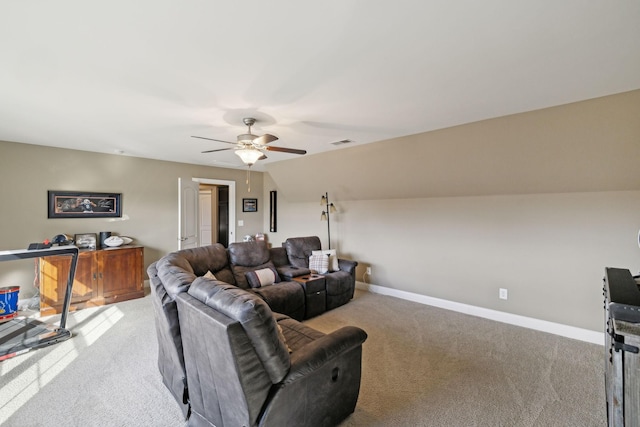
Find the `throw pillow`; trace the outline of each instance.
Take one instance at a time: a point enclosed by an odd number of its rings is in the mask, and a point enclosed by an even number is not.
[[[270,268],[264,268],[258,270],[246,272],[245,277],[247,281],[252,288],[258,288],[264,286],[268,286],[281,281],[278,273],[274,269]]]
[[[214,274],[210,271],[207,271],[207,272],[203,277],[214,280],[218,280],[217,279]]]
[[[329,260],[329,256],[324,254],[315,254],[317,255],[311,254],[309,261],[309,268],[312,270],[317,271],[318,274],[324,274],[328,272]]]
[[[331,250],[316,251],[312,251],[312,255],[318,255],[322,254],[330,256],[329,257],[329,264],[328,269],[330,272],[339,271],[339,267],[337,254],[335,249],[331,249]]]

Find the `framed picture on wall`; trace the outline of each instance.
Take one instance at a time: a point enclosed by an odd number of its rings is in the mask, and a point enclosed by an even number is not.
[[[121,193],[103,193],[89,192],[67,191],[50,191],[48,193],[48,218],[71,218],[122,217]]]
[[[270,232],[277,232],[277,193],[275,190],[270,192]]]
[[[257,212],[258,210],[258,202],[256,198],[243,198],[243,212]]]

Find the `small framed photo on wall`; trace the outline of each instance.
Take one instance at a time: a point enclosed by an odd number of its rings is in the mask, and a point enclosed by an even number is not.
[[[243,198],[243,212],[257,212],[258,210],[258,202],[256,198]]]

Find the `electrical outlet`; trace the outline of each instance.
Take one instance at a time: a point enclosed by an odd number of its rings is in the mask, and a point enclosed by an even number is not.
[[[499,298],[505,300],[509,299],[508,298],[508,290],[504,288],[500,288],[499,291]]]
[[[371,275],[371,268],[369,265],[366,269],[366,274]]]

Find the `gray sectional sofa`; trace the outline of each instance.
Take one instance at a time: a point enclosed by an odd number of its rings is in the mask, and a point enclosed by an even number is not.
[[[308,263],[310,252],[321,249],[318,237],[288,238],[280,248],[269,248],[264,241],[232,243],[227,250],[220,244],[172,252],[148,267],[159,347],[158,365],[163,381],[180,405],[190,425],[275,425],[287,419],[298,425],[334,425],[354,411],[360,384],[361,347],[367,333],[357,328],[349,327],[327,335],[306,326],[299,321],[347,303],[354,295],[356,261],[339,260],[339,271],[328,272],[320,277],[311,275]],[[293,388],[299,388],[298,394],[309,388],[309,403],[320,398],[313,390],[321,389],[327,391],[326,404],[318,405],[317,410],[287,407],[285,396],[291,396]],[[246,388],[248,378],[262,378],[258,386]],[[262,286],[264,276],[276,278],[277,283]],[[275,363],[278,367],[275,375],[266,364]],[[224,380],[219,375],[223,365],[228,372]],[[304,361],[304,368],[297,365],[299,359]],[[273,329],[280,331],[274,341]],[[290,351],[283,355],[283,346]],[[258,323],[246,319],[261,319]],[[202,381],[206,372],[208,380]]]

